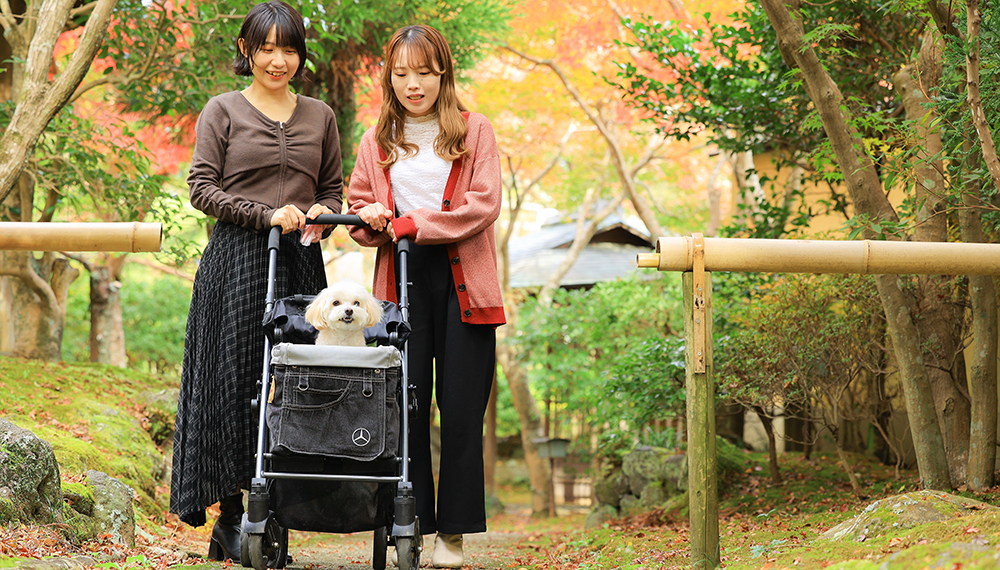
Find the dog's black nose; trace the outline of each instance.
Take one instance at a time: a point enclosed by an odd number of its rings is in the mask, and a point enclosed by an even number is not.
[[[348,316],[352,316],[353,314],[353,309],[349,308],[345,310],[345,315]]]

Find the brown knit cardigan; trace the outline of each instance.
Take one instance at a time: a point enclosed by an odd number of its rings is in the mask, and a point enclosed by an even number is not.
[[[339,135],[333,110],[324,102],[299,94],[296,109],[287,121],[280,122],[270,119],[256,108],[238,90],[213,97],[206,105],[198,119],[196,127],[197,140],[188,179],[192,206],[211,216],[259,232],[269,229],[271,217],[276,209],[292,203],[305,213],[315,203],[326,205],[335,213],[341,212],[343,183]]]

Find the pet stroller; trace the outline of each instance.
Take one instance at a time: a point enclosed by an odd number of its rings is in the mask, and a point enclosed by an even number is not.
[[[413,570],[419,567],[421,542],[409,469],[408,431],[411,412],[415,412],[416,399],[407,382],[406,339],[409,333],[406,265],[409,246],[405,239],[397,243],[400,286],[399,306],[383,301],[386,316],[379,325],[365,331],[366,341],[376,341],[378,346],[352,347],[314,345],[316,332],[304,319],[305,308],[313,297],[301,295],[275,300],[275,278],[281,228],[272,228],[268,245],[268,276],[265,313],[265,351],[263,373],[252,408],[258,419],[255,471],[241,528],[241,563],[256,570],[285,567],[288,554],[288,530],[340,533],[374,531],[372,563],[374,570],[385,569],[388,544],[395,544],[400,569]],[[330,214],[318,216],[314,223],[332,225],[362,225],[359,216]]]

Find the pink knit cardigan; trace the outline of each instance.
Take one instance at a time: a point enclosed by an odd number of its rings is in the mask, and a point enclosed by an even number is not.
[[[505,325],[503,302],[498,279],[494,224],[499,215],[502,201],[500,159],[493,129],[488,120],[480,113],[468,113],[469,126],[465,144],[470,152],[454,162],[442,202],[441,210],[415,209],[391,220],[397,238],[407,238],[419,245],[446,244],[463,321],[472,324]],[[376,142],[374,126],[363,135],[347,193],[348,213],[355,214],[363,207],[377,201],[394,211],[394,206],[388,168],[379,168],[377,163],[384,157]],[[375,269],[373,292],[376,297],[397,302],[394,248],[387,232],[377,232],[365,227],[352,227],[349,235],[363,247],[378,247]]]

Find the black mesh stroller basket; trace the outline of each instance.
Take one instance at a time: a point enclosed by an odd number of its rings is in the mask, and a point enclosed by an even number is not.
[[[315,473],[396,475],[400,432],[399,385],[402,374],[400,352],[393,346],[363,347],[322,346],[282,343],[272,348],[271,364],[274,393],[266,413],[271,461],[275,470]],[[285,528],[322,532],[350,533],[385,527],[390,520],[395,486],[391,484],[353,481],[314,481],[294,479],[269,480],[271,506],[279,523]]]

